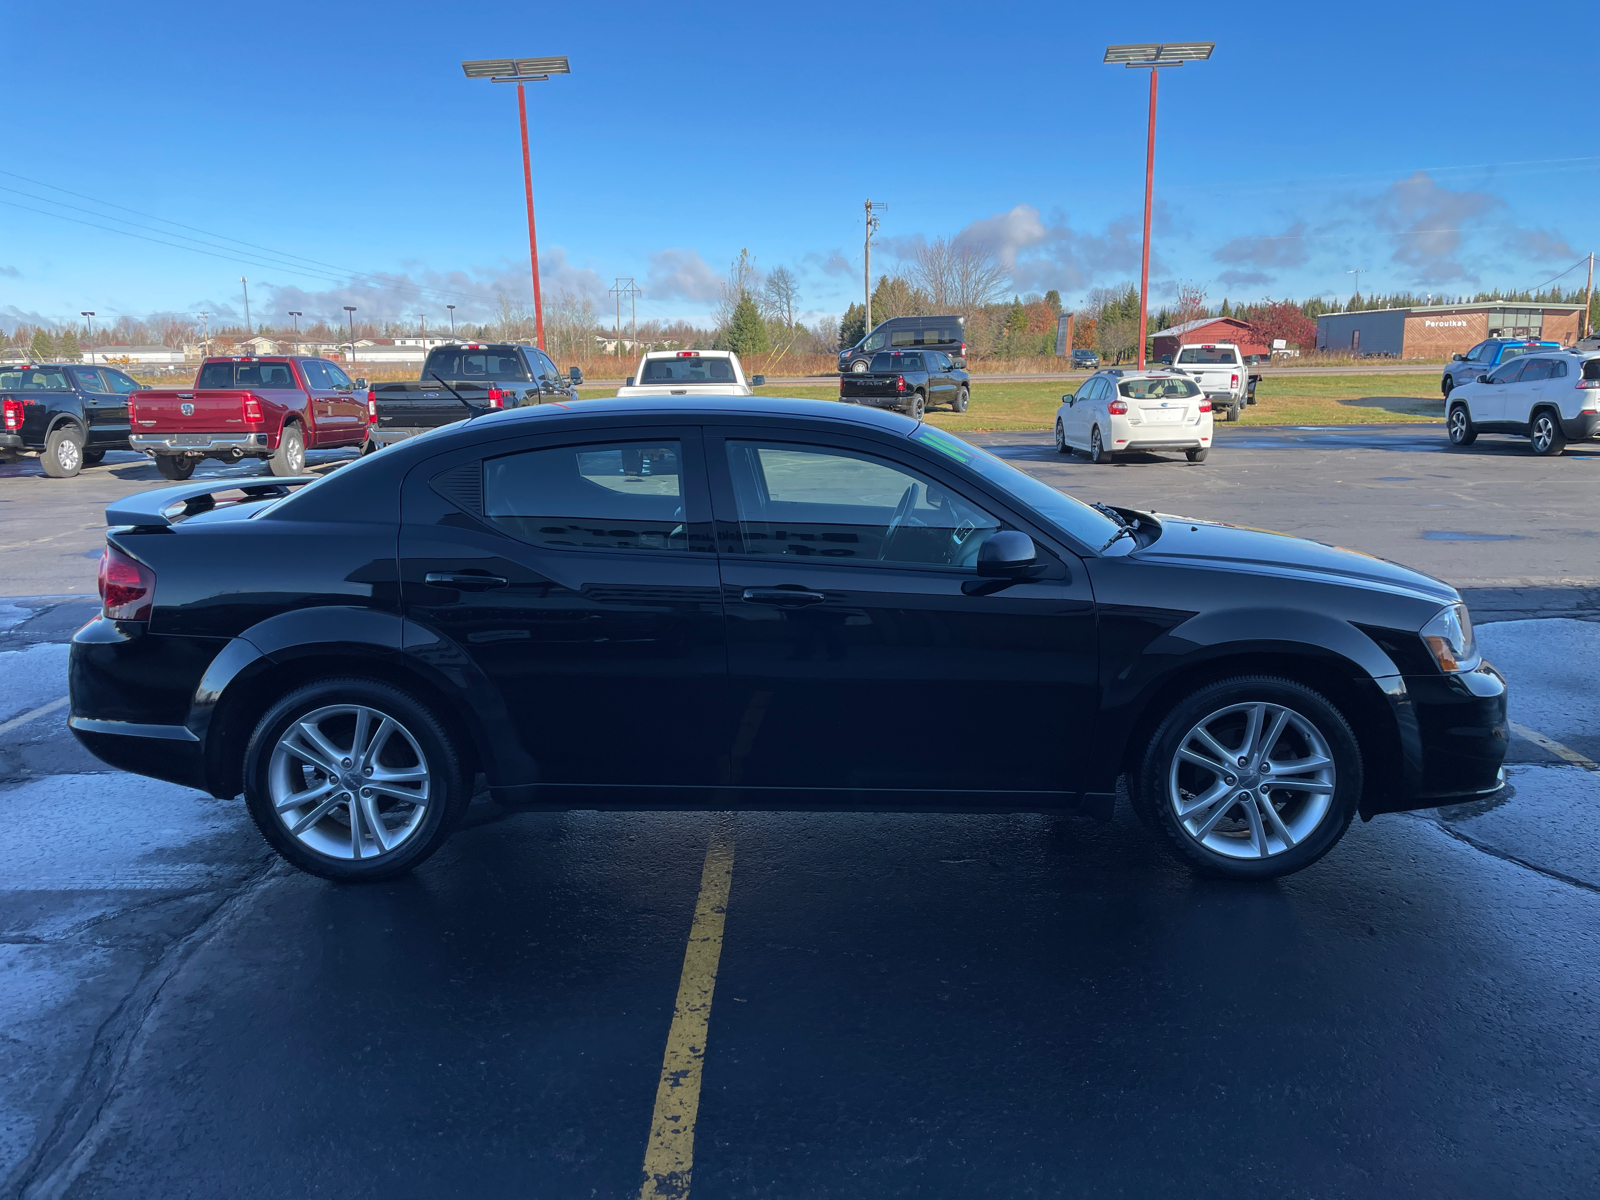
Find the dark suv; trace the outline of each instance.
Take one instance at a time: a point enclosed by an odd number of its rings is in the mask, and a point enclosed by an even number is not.
[[[100,463],[107,451],[129,449],[128,396],[141,386],[122,371],[96,365],[66,364],[4,364],[0,366],[0,462],[15,462],[24,453],[38,453],[45,476],[62,479],[77,475],[83,466]]]
[[[894,317],[882,322],[857,344],[839,353],[839,372],[866,372],[869,368],[873,354],[880,351],[936,350],[948,354],[957,368],[966,368],[966,349],[963,317],[955,315]]]
[[[1071,364],[1073,369],[1099,370],[1100,366],[1100,360],[1097,353],[1091,349],[1079,348],[1071,351]],[[1165,361],[1171,361],[1169,357]]]

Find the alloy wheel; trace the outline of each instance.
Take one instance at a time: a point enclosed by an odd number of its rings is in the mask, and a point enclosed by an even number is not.
[[[1069,449],[1065,437],[1062,423],[1059,419],[1055,424],[1055,443],[1057,452],[1063,454],[1068,453]]]
[[[1313,833],[1331,810],[1336,784],[1336,770],[1329,742],[1310,720],[1287,706],[1269,703],[1242,703],[1222,708],[1196,722],[1180,742],[1168,769],[1167,799],[1183,832],[1204,848],[1228,858],[1268,858],[1291,850]]]
[[[1555,439],[1555,427],[1554,422],[1548,414],[1540,414],[1533,422],[1531,439],[1535,452],[1539,454],[1547,453]]]
[[[399,850],[418,832],[432,798],[433,782],[431,768],[416,738],[397,719],[366,705],[344,704],[317,708],[287,726],[272,750],[267,776],[273,810],[288,832],[308,848],[330,858],[350,860],[373,859]]]
[[[56,459],[62,471],[69,475],[75,473],[82,468],[82,452],[76,441],[69,437],[64,437],[58,440],[56,448]]]
[[[1449,420],[1448,431],[1452,441],[1460,443],[1466,434],[1467,422],[1466,413],[1463,408],[1458,407],[1452,410]]]

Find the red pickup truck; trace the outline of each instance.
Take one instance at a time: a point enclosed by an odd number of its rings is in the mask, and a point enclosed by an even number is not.
[[[272,475],[291,476],[304,472],[306,450],[362,445],[368,424],[367,382],[352,379],[336,364],[325,359],[296,356],[209,357],[202,362],[193,390],[143,390],[129,396],[129,446],[152,456],[165,479],[188,480],[197,463],[208,456],[232,463],[247,457],[265,460]]]

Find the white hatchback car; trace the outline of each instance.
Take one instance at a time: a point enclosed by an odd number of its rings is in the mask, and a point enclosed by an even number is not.
[[[1471,446],[1480,433],[1500,433],[1527,437],[1535,454],[1543,456],[1559,455],[1569,442],[1590,439],[1600,433],[1600,355],[1556,350],[1539,350],[1504,362],[1473,382],[1457,387],[1447,400],[1446,429],[1450,440],[1457,448]]]
[[[1213,406],[1194,379],[1172,371],[1105,370],[1089,378],[1075,394],[1064,395],[1056,416],[1055,433],[1057,452],[1084,451],[1093,463],[1104,463],[1116,454],[1133,451],[1184,451],[1190,463],[1205,462],[1213,438]]]

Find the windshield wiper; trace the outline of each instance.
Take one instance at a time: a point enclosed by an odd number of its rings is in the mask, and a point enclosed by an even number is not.
[[[486,406],[478,406],[467,401],[449,384],[445,381],[434,371],[427,372],[456,399],[469,410],[469,419],[494,410]]]
[[[1089,506],[1116,522],[1118,526],[1117,530],[1100,549],[1102,553],[1118,540],[1124,537],[1132,538],[1137,543],[1136,524],[1131,523],[1114,507],[1101,503],[1095,503]]]

